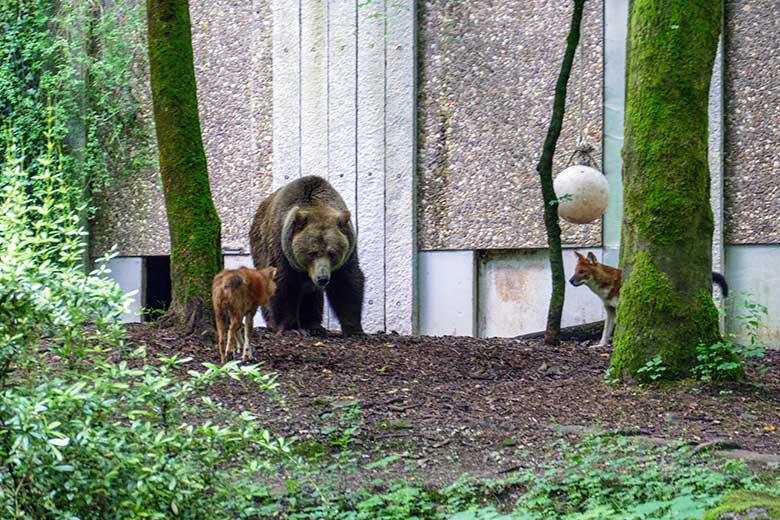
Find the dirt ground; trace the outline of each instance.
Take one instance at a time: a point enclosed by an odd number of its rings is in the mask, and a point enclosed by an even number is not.
[[[658,387],[610,386],[604,380],[611,349],[590,346],[590,342],[568,342],[556,347],[545,346],[538,340],[480,339],[461,337],[412,337],[378,334],[355,339],[272,336],[257,328],[254,335],[255,359],[278,374],[280,400],[253,393],[235,384],[213,388],[214,397],[234,409],[254,412],[273,432],[327,445],[330,425],[347,421],[343,416],[355,401],[360,409],[360,423],[351,449],[372,460],[395,453],[426,480],[447,481],[463,472],[490,478],[533,465],[562,437],[559,426],[595,426],[609,430],[702,443],[721,439],[730,441],[744,449],[767,454],[780,454],[780,351],[769,351],[767,374],[749,373],[751,382],[722,387],[691,381]],[[167,337],[166,333],[146,324],[129,327],[132,343],[147,345],[151,354],[179,353],[194,357],[187,368],[195,368],[203,361],[218,363],[217,347],[186,339]]]

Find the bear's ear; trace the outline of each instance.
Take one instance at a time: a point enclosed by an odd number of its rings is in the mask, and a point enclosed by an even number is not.
[[[596,256],[591,252],[589,252],[587,257],[590,263],[595,265],[596,264],[598,263]]]
[[[341,227],[346,227],[349,225],[350,221],[351,215],[349,210],[343,210],[339,215],[337,218],[338,225]]]
[[[293,210],[295,211],[293,220],[292,231],[293,236],[298,233],[306,227],[308,216],[307,212],[297,207]]]

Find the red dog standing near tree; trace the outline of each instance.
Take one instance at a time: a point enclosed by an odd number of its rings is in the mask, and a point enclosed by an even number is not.
[[[215,277],[212,284],[212,297],[221,363],[224,364],[229,351],[232,351],[233,340],[238,343],[236,333],[246,317],[246,324],[244,330],[244,341],[242,357],[244,361],[251,359],[252,355],[250,340],[254,316],[260,306],[268,304],[277,289],[274,279],[277,270],[273,266],[257,270],[243,267],[235,270],[222,270]],[[223,344],[224,332],[228,320],[227,342]]]

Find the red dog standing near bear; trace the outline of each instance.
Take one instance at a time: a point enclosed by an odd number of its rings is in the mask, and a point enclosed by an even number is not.
[[[215,277],[212,283],[212,300],[215,318],[216,330],[221,363],[224,364],[228,353],[233,351],[233,343],[239,343],[237,332],[246,316],[242,357],[245,362],[252,358],[252,350],[250,340],[254,316],[259,306],[268,304],[276,289],[274,278],[276,274],[276,268],[270,267],[258,270],[243,267],[235,270],[222,270]],[[224,340],[224,332],[228,325],[226,344]]]

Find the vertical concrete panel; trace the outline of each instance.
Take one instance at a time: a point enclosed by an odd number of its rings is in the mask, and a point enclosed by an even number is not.
[[[415,33],[416,19],[415,2],[399,4],[392,1],[388,6],[386,53],[387,59],[386,82],[386,139],[385,222],[386,328],[404,334],[411,334],[414,329],[414,301],[416,244],[414,167],[415,161],[415,55]]]
[[[604,0],[604,11],[604,114],[603,169],[609,183],[610,198],[603,222],[603,242],[610,263],[616,264],[619,250],[622,220],[622,156],[625,96],[625,65],[628,16],[628,0]]]
[[[110,270],[109,277],[126,293],[135,292],[131,297],[128,313],[123,313],[121,317],[122,322],[141,322],[141,310],[143,306],[144,270],[143,257],[114,257],[107,263]]]
[[[327,141],[328,179],[341,195],[352,213],[353,221],[356,214],[356,167],[357,153],[356,149],[357,129],[357,60],[356,23],[357,9],[356,2],[341,0],[329,4],[328,23],[328,114]]]
[[[748,338],[745,333],[744,321],[737,317],[745,312],[745,307],[740,303],[747,300],[767,306],[768,315],[759,331],[760,339],[770,347],[775,348],[780,344],[780,291],[776,290],[780,282],[780,272],[777,268],[780,263],[780,245],[729,245],[725,247],[726,267],[726,275],[730,290],[728,301],[727,331],[735,333],[739,342],[746,342]]]
[[[479,298],[478,333],[480,337],[510,337],[545,330],[551,287],[548,254],[546,250],[530,251],[516,251],[487,254],[479,260],[478,291]],[[598,297],[586,287],[574,287],[567,284],[562,323],[563,327],[596,321],[604,318],[603,305]],[[570,277],[577,260],[572,250],[566,250],[563,255],[566,277]],[[583,254],[590,251],[600,257],[599,249],[582,249]]]
[[[301,7],[301,174],[328,177],[327,147],[328,143],[328,117],[327,113],[328,93],[328,71],[327,67],[328,53],[327,31],[328,27],[327,13],[328,7],[326,0],[302,0]]]
[[[277,189],[300,175],[300,157],[301,77],[301,57],[300,4],[298,0],[273,0],[272,6],[273,16],[273,189]]]
[[[423,335],[438,336],[447,335],[470,336],[476,335],[476,268],[474,251],[425,251],[419,253],[419,333]]]
[[[356,176],[357,102],[357,50],[356,35],[357,5],[355,1],[341,0],[328,3],[328,106],[327,151],[328,177],[330,182],[341,195],[351,212],[353,225],[356,226],[357,206]],[[327,326],[331,329],[337,329],[339,324],[331,308],[326,305]]]
[[[366,286],[363,313],[363,327],[368,332],[385,331],[385,282],[384,278],[385,238],[384,206],[385,198],[385,137],[384,133],[385,117],[385,0],[377,0],[370,3],[363,3],[358,9],[357,86],[357,212],[358,248],[362,267],[366,277]]]

